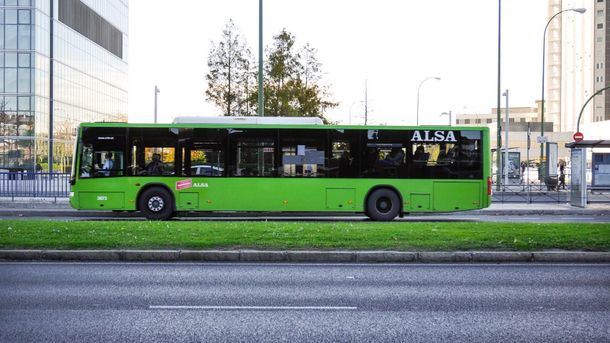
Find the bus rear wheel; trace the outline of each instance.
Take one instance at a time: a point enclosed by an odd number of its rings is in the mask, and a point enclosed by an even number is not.
[[[148,220],[166,220],[172,218],[174,213],[171,194],[166,190],[159,187],[154,187],[145,190],[140,196],[138,200],[138,206],[140,210]]]
[[[400,213],[400,200],[396,192],[385,188],[381,189],[378,189],[372,192],[367,199],[365,213],[372,219],[378,221],[391,221]]]

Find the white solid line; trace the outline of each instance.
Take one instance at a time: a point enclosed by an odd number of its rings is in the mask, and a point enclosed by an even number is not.
[[[188,306],[149,306],[149,309],[161,309],[165,310],[188,309],[215,310],[357,310],[357,307],[341,306]]]

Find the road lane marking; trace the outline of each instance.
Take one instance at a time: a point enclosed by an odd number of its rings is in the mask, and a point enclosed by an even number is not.
[[[333,311],[338,310],[357,310],[357,307],[353,306],[198,306],[180,305],[176,306],[156,305],[151,305],[148,309],[171,310],[191,309],[208,310],[329,310]]]

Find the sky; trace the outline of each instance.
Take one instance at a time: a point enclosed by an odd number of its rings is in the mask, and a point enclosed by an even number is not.
[[[448,118],[440,113],[488,113],[497,104],[497,56],[498,2],[491,0],[374,0],[264,0],[264,45],[270,45],[273,36],[284,28],[295,35],[298,47],[308,43],[318,50],[318,55],[331,96],[340,105],[326,113],[331,120],[347,124],[350,120],[354,124],[363,124],[365,79],[368,85],[369,124],[405,125],[416,124],[417,87],[426,77],[440,77],[441,81],[429,80],[422,85],[420,95],[420,124],[447,123]],[[158,107],[159,122],[170,122],[175,116],[184,115],[218,116],[222,111],[205,99],[207,59],[211,41],[219,41],[224,24],[232,18],[255,55],[258,55],[258,0],[171,0],[131,0],[129,24],[129,122],[153,122],[154,86],[159,86]],[[540,98],[543,29],[547,19],[547,0],[504,0],[502,11],[502,89],[510,89],[510,106],[535,106],[535,100]]]

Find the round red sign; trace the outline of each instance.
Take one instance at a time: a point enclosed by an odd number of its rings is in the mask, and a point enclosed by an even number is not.
[[[573,138],[575,142],[579,142],[583,140],[584,138],[584,137],[583,133],[579,132],[576,132],[573,136]]]

